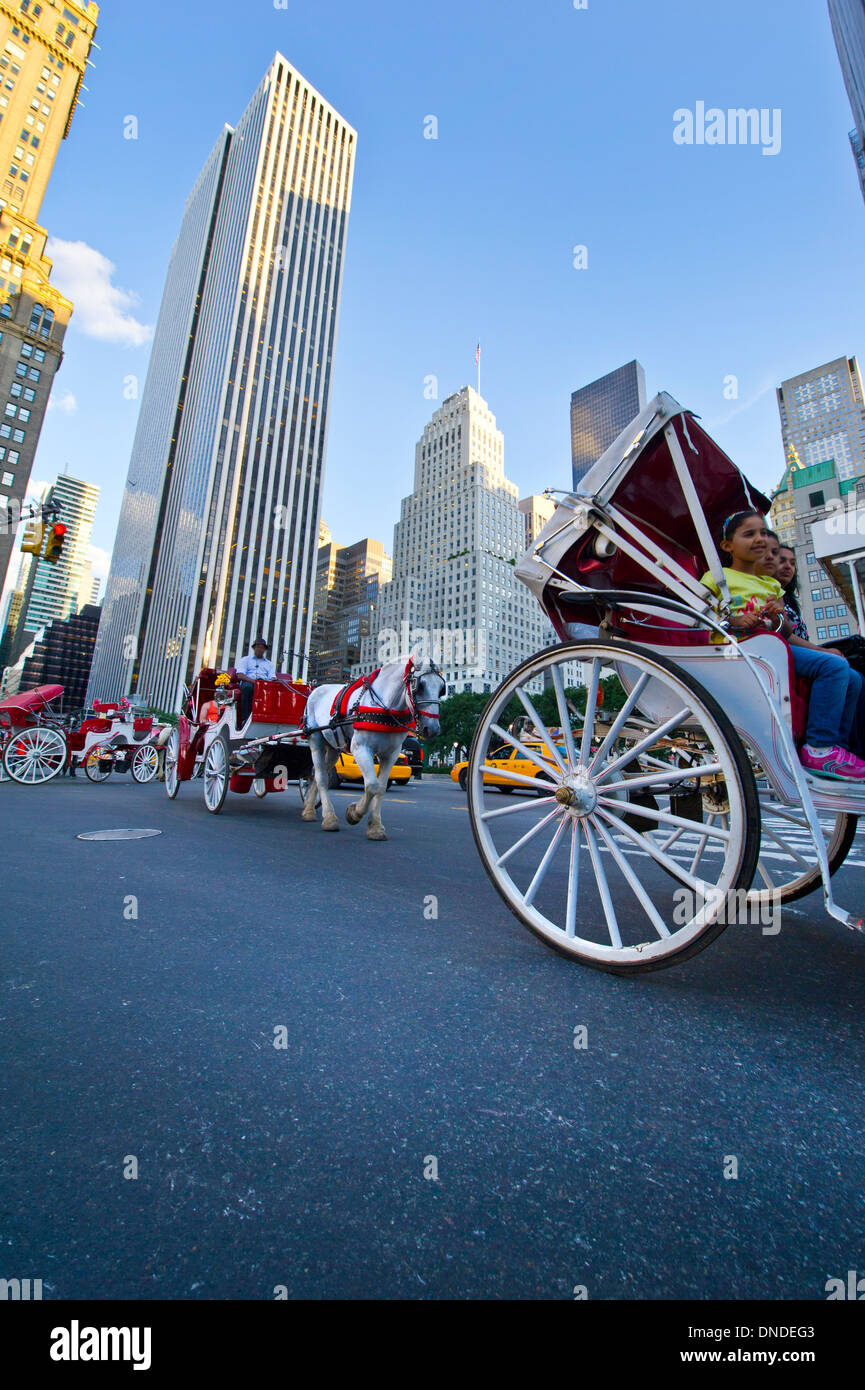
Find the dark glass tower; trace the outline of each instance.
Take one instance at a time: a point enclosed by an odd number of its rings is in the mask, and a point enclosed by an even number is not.
[[[572,393],[570,406],[573,480],[575,489],[586,473],[646,404],[645,372],[639,362],[634,360]]]

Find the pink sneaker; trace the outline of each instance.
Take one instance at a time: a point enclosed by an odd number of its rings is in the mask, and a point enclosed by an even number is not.
[[[865,762],[846,750],[836,745],[824,750],[816,750],[804,744],[800,752],[800,762],[807,769],[821,776],[838,780],[865,780]]]

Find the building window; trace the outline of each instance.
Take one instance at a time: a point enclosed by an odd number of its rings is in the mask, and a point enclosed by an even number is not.
[[[825,615],[826,619],[833,619],[836,615],[834,606],[827,606],[825,610]]]
[[[33,353],[33,349],[32,345],[28,343],[23,343],[20,350],[22,357],[31,357]]]
[[[8,462],[13,466],[17,465],[20,457],[19,451],[15,450],[10,450],[8,453]]]
[[[833,589],[830,587],[824,587],[822,591],[822,598],[825,600],[829,600],[833,598]]]
[[[5,416],[8,418],[14,418],[17,414],[17,407],[10,402],[7,402],[5,408]]]
[[[26,423],[30,421],[31,412],[28,408],[19,407],[18,417],[22,422]]]
[[[809,494],[809,507],[814,508],[825,505],[825,498],[823,489]]]
[[[828,629],[829,638],[833,638],[838,636],[838,629],[837,625],[830,625]]]
[[[11,486],[14,482],[14,474],[4,471],[2,474],[2,486]]]
[[[34,358],[37,362],[44,363],[45,359],[45,350],[36,347],[33,353]]]
[[[41,376],[41,372],[39,368],[30,367],[28,371],[28,379],[39,382]]]
[[[822,641],[826,639],[826,627],[818,627],[817,632],[818,640]]]
[[[12,431],[12,437],[15,442],[20,443],[24,442],[25,436],[25,431],[19,428],[17,428]]]
[[[840,624],[840,633],[841,637],[850,635],[850,629],[849,624]]]
[[[824,612],[822,608],[815,608],[814,613],[815,620],[819,621],[823,620],[824,616]]]
[[[10,395],[13,397],[20,397],[22,393],[22,386],[20,382],[11,383],[10,390]]]
[[[837,604],[837,615],[840,619],[840,617],[846,616],[847,612],[846,606],[842,604]]]
[[[819,589],[811,589],[811,596],[812,602],[819,602],[822,596]]]
[[[31,403],[35,401],[35,389],[27,387],[24,391],[23,396],[24,400]]]
[[[809,571],[809,582],[814,583],[818,583],[820,579],[820,575],[819,571]]]
[[[4,423],[0,425],[0,437],[5,438],[9,438],[11,435],[11,425]]]
[[[27,368],[26,364],[19,361],[16,365],[16,374],[20,377],[25,377],[27,373]]]

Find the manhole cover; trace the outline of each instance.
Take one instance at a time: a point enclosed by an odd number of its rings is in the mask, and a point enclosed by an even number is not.
[[[124,829],[103,830],[79,834],[76,838],[87,841],[110,841],[140,839],[160,835],[162,830],[154,829]]]

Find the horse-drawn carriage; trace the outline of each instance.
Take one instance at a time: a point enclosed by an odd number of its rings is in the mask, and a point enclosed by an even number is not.
[[[104,781],[114,771],[130,771],[134,780],[140,783],[150,782],[158,771],[159,754],[158,745],[162,730],[145,710],[130,705],[130,701],[95,702],[92,712],[62,715],[51,708],[64,692],[61,685],[45,685],[0,700],[0,733],[3,772],[18,783],[34,785],[46,782],[59,775],[73,758],[83,765],[88,778],[95,782]]]
[[[849,927],[863,930],[862,920],[835,904],[830,877],[846,857],[865,806],[865,785],[815,776],[801,765],[796,748],[804,733],[807,692],[797,684],[787,643],[771,633],[737,642],[729,630],[729,596],[715,541],[726,517],[751,505],[765,513],[770,505],[699,425],[671,396],[661,392],[582,479],[580,492],[566,495],[517,569],[552,621],[562,643],[532,656],[509,675],[492,697],[478,725],[470,755],[467,791],[474,837],[489,877],[514,914],[545,942],[584,964],[627,975],[683,961],[714,939],[729,921],[757,924],[769,935],[781,929],[784,907],[822,883],[827,912]],[[534,766],[534,775],[510,774],[511,787],[536,793],[501,805],[483,772],[491,746],[509,744]],[[625,698],[617,712],[598,714],[597,697],[601,677],[618,674]],[[563,739],[553,739],[534,705],[540,691],[554,690]],[[581,662],[587,689],[584,715],[567,696],[567,675]],[[520,738],[510,732],[515,714],[527,716],[532,735]],[[699,580],[709,570],[722,594],[720,602]]]
[[[273,681],[255,681],[250,715],[243,718],[240,681],[233,669],[221,674],[209,666],[200,671],[185,699],[178,725],[170,734],[165,749],[165,785],[168,796],[174,800],[182,782],[190,780],[200,769],[206,808],[214,814],[221,812],[228,791],[245,794],[252,790],[259,796],[284,790],[291,782],[299,785],[302,799],[306,793],[311,772],[311,757],[302,727],[309,686],[280,674]]]

